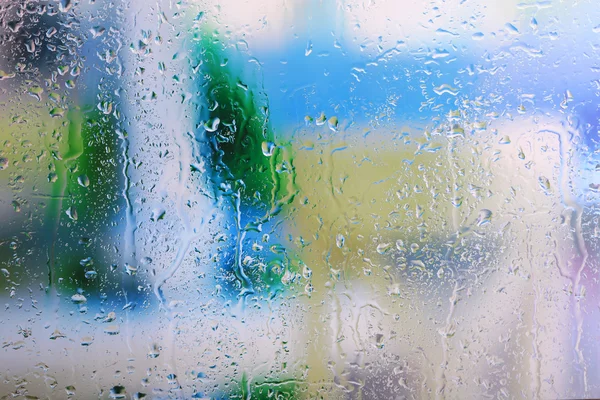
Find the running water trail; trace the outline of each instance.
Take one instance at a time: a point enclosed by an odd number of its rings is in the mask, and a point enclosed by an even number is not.
[[[539,288],[539,284],[536,284],[536,279],[538,279],[536,272],[536,268],[534,264],[532,256],[531,235],[531,229],[524,228],[527,230],[527,243],[526,250],[527,258],[531,274],[531,278],[534,295],[534,302],[532,320],[533,326],[532,353],[530,361],[531,363],[530,367],[532,375],[532,391],[534,399],[540,399],[541,381],[541,356],[539,348],[540,325],[538,319],[538,312],[540,297]]]
[[[582,273],[586,267],[587,262],[589,255],[583,236],[582,229],[582,216],[584,210],[570,190],[570,179],[569,168],[571,164],[574,150],[571,144],[571,134],[568,132],[558,132],[550,130],[542,130],[538,133],[546,133],[556,135],[559,141],[560,167],[559,184],[562,202],[566,210],[572,210],[572,217],[570,221],[571,226],[574,232],[574,242],[580,262],[574,275],[570,274],[573,288],[573,304],[575,313],[576,331],[576,336],[574,348],[577,364],[581,366],[582,370],[582,377],[584,389],[584,394],[588,393],[587,365],[581,347],[581,341],[583,333],[583,324],[584,320],[581,308],[581,293],[582,289],[581,282]]]
[[[131,180],[129,173],[129,168],[131,161],[129,154],[130,143],[125,132],[118,130],[119,135],[122,141],[122,147],[123,167],[122,172],[124,180],[122,195],[126,205],[126,213],[125,211],[126,223],[124,237],[124,251],[122,257],[123,265],[129,264],[135,266],[137,261],[136,256],[135,241],[136,221],[130,196]],[[131,331],[129,314],[131,307],[126,307],[125,311],[125,329],[127,346],[129,351],[133,352],[131,344]],[[129,304],[128,292],[128,288],[133,285],[132,279],[128,275],[124,274],[122,280],[122,291],[125,301],[126,306]]]
[[[53,218],[52,235],[52,240],[47,257],[49,289],[50,295],[52,299],[49,303],[52,311],[54,324],[60,321],[59,315],[60,299],[55,283],[56,277],[56,246],[58,239],[58,235],[63,208],[63,202],[68,183],[68,174],[67,163],[76,159],[83,154],[83,140],[81,135],[82,117],[78,111],[69,111],[68,118],[69,123],[67,139],[68,145],[68,149],[62,157],[62,161],[57,161],[55,164],[57,177],[58,177],[56,184],[53,188],[49,210],[49,218]],[[58,331],[58,326],[54,328]]]
[[[166,357],[170,359],[171,364],[169,368],[173,370],[175,376],[179,376],[177,368],[176,340],[177,342],[176,326],[177,322],[173,315],[173,304],[169,303],[163,289],[164,284],[177,273],[183,262],[189,250],[190,246],[199,236],[199,231],[203,224],[202,221],[198,227],[194,227],[189,218],[185,201],[187,197],[187,183],[189,179],[190,171],[189,167],[192,163],[192,156],[191,152],[192,144],[185,137],[182,130],[173,129],[173,135],[179,150],[179,160],[178,183],[175,192],[176,197],[175,206],[178,218],[183,227],[183,231],[179,239],[179,246],[175,258],[168,268],[164,269],[156,278],[154,286],[154,294],[159,301],[162,308],[164,308],[169,325],[167,341],[169,344],[170,354]],[[182,389],[179,379],[175,378],[178,388]]]
[[[452,325],[452,319],[454,315],[455,309],[458,299],[459,286],[457,281],[455,281],[452,295],[448,298],[449,306],[448,312],[446,316],[445,327],[440,331],[442,348],[442,361],[439,366],[436,375],[436,398],[445,398],[444,393],[447,383],[447,379],[445,371],[449,362],[448,357],[449,349],[448,340],[451,335]],[[452,179],[452,193],[453,199],[458,196],[457,187],[457,183],[458,177],[453,167],[457,161],[457,156],[455,153],[456,146],[455,139],[449,139],[448,144],[448,150],[447,159],[448,165]],[[457,207],[452,206],[452,227],[458,241],[460,233],[460,218],[459,211]],[[445,256],[445,267],[451,270],[454,276],[454,272],[451,268],[450,259],[452,249],[448,249]]]

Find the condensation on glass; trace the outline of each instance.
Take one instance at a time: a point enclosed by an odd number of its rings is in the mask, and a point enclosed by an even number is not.
[[[6,0],[0,2],[0,292],[0,398],[53,399],[189,399],[361,399],[600,398],[598,335],[600,327],[600,235],[598,197],[600,186],[600,11],[594,1],[378,0],[210,0],[200,1]]]

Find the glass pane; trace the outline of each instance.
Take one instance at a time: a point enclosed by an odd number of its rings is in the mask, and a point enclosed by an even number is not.
[[[0,278],[2,285],[0,398],[212,399],[600,398],[597,338],[599,316],[599,180],[600,10],[591,1],[471,0],[351,0],[329,1],[273,0],[142,1],[6,0],[0,3]]]

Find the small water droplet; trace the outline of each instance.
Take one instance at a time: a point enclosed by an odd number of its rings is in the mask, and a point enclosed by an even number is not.
[[[451,202],[452,202],[452,205],[457,208],[461,206],[463,202],[463,197],[454,197]]]
[[[126,391],[125,387],[119,385],[112,387],[110,390],[109,397],[112,399],[125,399],[126,397]]]
[[[81,260],[80,261],[80,265],[83,267],[88,267],[93,265],[94,263],[93,259],[92,257],[88,257]]]
[[[311,40],[308,40],[305,51],[305,56],[309,56],[312,53],[313,49],[313,44]]]
[[[338,234],[336,237],[336,244],[338,248],[340,248],[344,247],[345,242],[345,238],[342,234]]]
[[[133,276],[134,274],[135,276],[138,271],[138,268],[127,263],[125,265],[125,272],[129,275]]]
[[[213,119],[208,121],[204,124],[204,129],[208,132],[214,132],[219,128],[220,120],[217,116]]]
[[[388,252],[392,246],[392,244],[390,243],[379,243],[376,249],[377,253],[381,254],[382,255]]]
[[[103,35],[105,31],[105,28],[101,26],[95,26],[88,31],[91,33],[93,38],[95,38],[99,37]]]
[[[321,113],[319,117],[316,120],[316,124],[317,126],[321,126],[325,124],[326,119],[327,119],[324,113]]]
[[[152,213],[151,220],[155,222],[161,220],[165,217],[166,212],[164,209],[158,208],[156,209],[154,209]]]
[[[517,35],[519,34],[519,30],[512,24],[511,23],[507,23],[506,22],[505,27],[510,34]]]
[[[86,271],[85,274],[86,279],[91,280],[95,279],[97,276],[98,275],[96,271],[92,270],[88,270],[90,271]]]
[[[455,96],[459,93],[459,89],[455,88],[448,84],[443,84],[441,85],[433,88],[434,93],[438,95],[449,94],[453,96]]]
[[[511,142],[510,138],[507,134],[500,139],[498,143],[501,144],[510,144]]]
[[[310,279],[312,276],[312,271],[308,266],[304,265],[303,269],[302,274],[305,279]]]
[[[276,147],[274,143],[265,141],[263,141],[261,146],[262,148],[262,152],[264,156],[268,157],[272,156]]]
[[[477,221],[477,225],[480,226],[487,224],[491,222],[492,214],[492,212],[488,209],[484,209],[480,210],[479,215]]]
[[[120,329],[118,325],[109,325],[104,329],[104,333],[105,333],[112,336],[117,335],[120,333]]]
[[[65,389],[67,396],[75,396],[76,392],[76,388],[74,386],[70,385],[68,386],[66,386]]]
[[[339,122],[337,117],[333,116],[334,117],[329,118],[328,123],[329,128],[333,131],[336,132],[338,131],[338,126]]]
[[[52,108],[49,113],[52,117],[63,117],[65,113],[65,111],[64,109],[59,107],[54,107],[56,108]]]
[[[151,358],[155,358],[159,357],[160,353],[160,348],[157,344],[153,344],[149,352],[148,353],[148,357]]]
[[[538,179],[539,184],[541,188],[544,192],[549,193],[551,188],[550,183],[550,182],[547,177],[541,176]]]
[[[78,219],[78,216],[76,208],[74,206],[70,206],[66,211],[67,216],[72,220],[75,221]]]
[[[87,175],[83,174],[79,176],[78,176],[77,180],[80,186],[85,187],[89,187],[90,183],[90,181]]]
[[[87,298],[83,295],[79,293],[72,295],[71,297],[71,301],[76,304],[82,304],[86,302],[87,302]]]
[[[60,0],[59,5],[59,10],[62,12],[67,12],[70,10],[73,5],[73,4],[72,0]]]
[[[28,92],[31,96],[35,98],[39,101],[41,101],[42,98],[41,97],[44,91],[41,87],[37,86],[33,86],[29,88]]]

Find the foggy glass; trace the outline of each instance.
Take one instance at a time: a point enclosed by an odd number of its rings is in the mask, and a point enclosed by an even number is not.
[[[600,398],[598,331],[600,327],[600,207],[600,10],[594,1],[470,0],[209,0],[201,1],[5,0],[0,3],[0,293],[0,399],[365,399]]]

